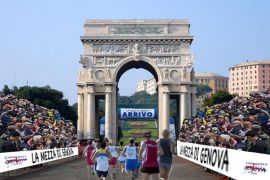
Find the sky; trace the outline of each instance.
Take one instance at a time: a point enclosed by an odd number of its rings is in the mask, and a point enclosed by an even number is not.
[[[4,84],[11,86],[15,85],[19,87],[24,85],[37,86],[49,85],[53,88],[63,91],[65,96],[71,104],[75,103],[77,91],[76,85],[78,72],[80,68],[79,59],[84,50],[79,36],[83,35],[83,25],[86,19],[189,19],[191,26],[191,34],[194,38],[191,48],[195,58],[194,69],[198,72],[213,72],[228,76],[228,67],[247,60],[261,60],[270,59],[270,9],[270,0],[255,1],[249,0],[205,0],[201,1],[193,0],[90,0],[0,0],[0,90]],[[128,70],[121,78],[119,85],[121,95],[129,95],[134,93],[137,81],[141,79],[147,79],[152,76],[148,71]]]

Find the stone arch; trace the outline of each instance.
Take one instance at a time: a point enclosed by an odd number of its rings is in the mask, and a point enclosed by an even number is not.
[[[178,119],[181,125],[185,118],[189,118],[196,113],[196,83],[191,73],[191,69],[193,62],[193,57],[189,49],[194,37],[189,34],[190,23],[186,20],[87,20],[84,26],[84,35],[80,37],[84,47],[84,51],[80,61],[83,67],[81,71],[88,72],[87,74],[81,74],[77,84],[78,88],[78,120],[77,131],[79,139],[92,139],[98,136],[99,129],[97,125],[99,122],[97,116],[98,112],[97,110],[99,99],[105,100],[105,137],[117,141],[117,106],[118,82],[121,76],[128,70],[134,68],[142,68],[152,73],[157,82],[158,96],[158,121],[159,135],[160,137],[163,129],[169,129],[170,105],[169,101],[172,97],[178,101]]]
[[[128,70],[134,68],[142,68],[150,72],[155,78],[157,82],[161,82],[162,80],[162,75],[159,68],[157,66],[151,58],[144,57],[144,56],[139,57],[129,56],[131,57],[124,58],[118,66],[116,67],[114,72],[112,81],[114,82],[118,82],[121,76]],[[138,59],[140,60],[137,60]]]

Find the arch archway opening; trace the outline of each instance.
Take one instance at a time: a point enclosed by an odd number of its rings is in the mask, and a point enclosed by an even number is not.
[[[151,65],[146,62],[142,61],[130,61],[125,64],[120,68],[116,77],[117,87],[117,100],[116,104],[118,111],[117,120],[119,124],[118,131],[118,142],[122,141],[127,144],[129,137],[135,137],[137,142],[143,140],[143,133],[146,131],[151,131],[153,138],[158,138],[158,118],[157,114],[158,104],[158,90],[157,85],[158,79],[158,75],[155,70]],[[148,88],[144,90],[138,88],[138,82],[144,82],[148,84]],[[141,116],[141,111],[146,111],[151,113],[151,109],[153,113],[153,117],[149,117]],[[133,113],[131,117],[123,117],[126,110]]]
[[[154,77],[157,83],[158,81],[158,75],[155,69],[148,63],[144,61],[138,61],[132,60],[134,61],[131,61],[123,65],[119,70],[116,76],[116,81],[118,84],[119,80],[124,73],[129,70],[135,68],[135,69],[139,69],[141,68],[146,70],[150,72]]]

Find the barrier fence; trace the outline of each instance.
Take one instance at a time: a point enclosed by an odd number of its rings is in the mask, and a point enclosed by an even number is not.
[[[67,158],[78,155],[78,147],[71,147],[73,148],[68,148],[50,149],[42,150],[24,151],[14,152],[4,153],[0,153],[0,173],[1,173],[22,168],[28,167],[45,163]]]
[[[215,147],[183,142],[177,141],[177,152],[178,156],[193,162],[207,168],[222,174],[229,177],[239,180],[265,180],[270,178],[270,155],[261,154],[257,153],[246,152],[237,150]]]

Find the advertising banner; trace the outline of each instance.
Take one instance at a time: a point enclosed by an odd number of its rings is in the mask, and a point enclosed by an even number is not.
[[[151,119],[155,118],[155,109],[141,109],[125,108],[120,108],[120,119],[148,119],[146,118]]]
[[[4,153],[0,153],[0,173],[17,169],[31,166],[45,163],[53,161],[70,157],[78,155],[78,149],[77,147],[73,147],[71,148],[67,148],[51,149],[41,150],[27,151],[23,151]]]
[[[237,150],[223,148],[208,146],[190,143],[186,143],[178,141],[177,144],[177,152],[178,156],[215,171],[232,178],[239,180],[255,180],[253,179],[264,180],[269,179],[270,175],[270,155],[261,154],[257,153],[246,152]]]

